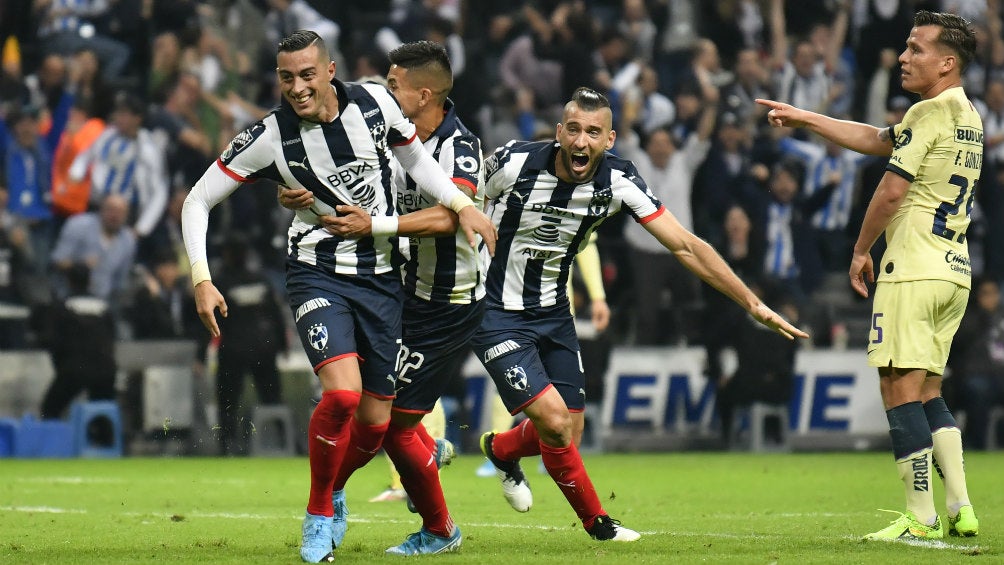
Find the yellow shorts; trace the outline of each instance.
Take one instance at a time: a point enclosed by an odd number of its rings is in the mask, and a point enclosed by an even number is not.
[[[903,369],[925,369],[931,373],[943,375],[953,338],[959,327],[968,302],[969,289],[952,282],[937,280],[922,280],[905,282],[881,282],[877,285],[873,304],[872,327],[869,335],[868,352],[869,365],[875,367],[893,367]]]

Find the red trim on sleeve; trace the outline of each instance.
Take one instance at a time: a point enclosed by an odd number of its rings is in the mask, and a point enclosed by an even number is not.
[[[463,178],[455,177],[451,179],[455,184],[461,184],[467,187],[472,190],[473,194],[477,195],[477,187],[469,179]]]
[[[229,169],[223,164],[221,159],[217,158],[216,163],[223,172],[228,176],[238,182],[242,183],[247,182],[247,179],[234,172]]]
[[[655,212],[643,218],[638,219],[638,223],[643,225],[650,222],[654,220],[666,212],[666,208],[664,206],[660,206],[660,208]]]
[[[409,139],[403,142],[392,144],[392,146],[396,146],[395,147],[407,145],[409,144],[417,138],[417,130],[416,133],[412,135]]]

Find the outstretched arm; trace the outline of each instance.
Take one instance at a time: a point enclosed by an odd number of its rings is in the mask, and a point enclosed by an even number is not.
[[[767,115],[768,121],[772,127],[805,128],[830,141],[857,152],[870,155],[888,156],[892,154],[893,145],[886,128],[881,128],[858,122],[837,119],[814,112],[801,109],[785,103],[764,99],[756,99],[757,103],[770,108]]]
[[[671,251],[682,264],[706,282],[735,301],[761,323],[789,339],[796,337],[808,338],[808,334],[795,327],[768,307],[744,284],[712,246],[681,226],[671,213],[667,212],[643,225],[646,229]]]

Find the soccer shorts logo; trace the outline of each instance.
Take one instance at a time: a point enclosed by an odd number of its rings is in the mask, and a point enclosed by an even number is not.
[[[308,341],[313,348],[318,351],[323,351],[326,347],[328,339],[328,331],[325,325],[318,323],[318,324],[311,325],[307,331],[307,337]]]
[[[520,366],[513,366],[508,369],[505,374],[505,379],[509,386],[518,391],[523,391],[527,389],[528,383],[527,375],[524,369]]]

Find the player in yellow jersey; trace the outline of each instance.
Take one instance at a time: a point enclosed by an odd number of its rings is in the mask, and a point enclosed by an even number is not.
[[[906,492],[906,511],[884,529],[867,535],[864,539],[941,538],[944,532],[933,501],[932,470],[938,470],[944,479],[950,535],[975,536],[979,526],[967,493],[960,432],[941,395],[941,383],[952,339],[958,328],[968,300],[971,274],[966,234],[982,162],[983,123],[962,89],[961,74],[975,55],[976,38],[969,22],[954,14],[919,11],[899,60],[903,88],[920,96],[920,100],[908,110],[901,123],[885,129],[831,118],[770,100],[757,101],[771,108],[767,117],[772,126],[804,127],[845,147],[867,154],[890,156],[888,166],[869,205],[853,252],[849,274],[853,288],[867,298],[867,282],[874,282],[876,273],[869,250],[884,231],[888,247],[879,264],[868,350],[869,364],[879,368],[881,392],[888,419],[894,454]]]

